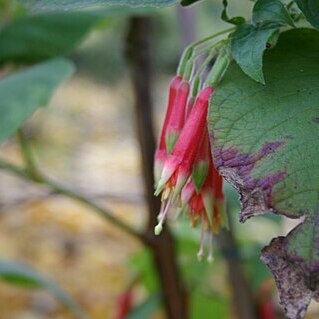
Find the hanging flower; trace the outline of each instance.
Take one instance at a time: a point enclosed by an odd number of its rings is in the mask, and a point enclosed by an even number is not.
[[[168,103],[165,116],[164,121],[161,132],[159,144],[155,154],[155,163],[154,167],[155,183],[156,185],[160,177],[164,163],[168,155],[171,151],[175,143],[184,124],[187,99],[189,92],[189,83],[183,80],[181,76],[177,76],[170,82]]]
[[[209,99],[213,91],[213,87],[208,87],[202,90],[197,98],[178,139],[172,151],[168,156],[164,164],[163,170],[155,192],[156,196],[157,195],[166,188],[165,195],[167,191],[168,186],[170,191],[172,186],[176,187],[178,193],[185,184],[192,171],[192,167],[197,154],[199,143],[197,142],[202,140],[206,126],[206,121]]]
[[[207,124],[207,116],[210,99],[214,91],[212,83],[218,83],[226,68],[229,63],[229,55],[223,53],[222,57],[218,56],[214,65],[208,73],[204,70],[219,51],[215,49],[208,53],[208,57],[198,71],[194,72],[195,65],[191,58],[194,51],[187,49],[190,54],[184,54],[180,64],[178,73],[184,75],[175,77],[170,84],[168,104],[164,122],[160,137],[160,142],[155,155],[155,172],[156,176],[155,195],[161,195],[162,204],[158,217],[158,223],[154,230],[156,235],[160,234],[167,215],[173,203],[178,206],[178,212],[188,215],[193,226],[201,224],[200,248],[197,256],[201,261],[204,256],[205,231],[209,231],[210,240],[208,260],[213,260],[213,237],[222,225],[227,227],[227,220],[223,190],[223,180],[214,165],[208,133]],[[220,42],[217,47],[222,47]],[[192,94],[189,93],[192,86]]]

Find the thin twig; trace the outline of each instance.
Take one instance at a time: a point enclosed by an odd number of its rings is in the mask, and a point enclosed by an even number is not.
[[[37,170],[36,171],[37,173],[36,178],[30,173],[30,168],[21,168],[17,166],[2,160],[0,160],[0,169],[14,174],[26,180],[35,182],[49,187],[52,192],[62,195],[75,200],[89,207],[96,213],[109,222],[123,230],[134,237],[144,242],[145,240],[144,236],[130,226],[120,220],[114,216],[111,212],[100,206],[84,196],[65,187],[46,177]]]
[[[28,172],[32,177],[33,180],[37,180],[39,177],[38,169],[31,150],[27,138],[26,138],[22,128],[20,128],[17,132],[18,141],[20,145],[22,155],[26,164],[26,168]]]

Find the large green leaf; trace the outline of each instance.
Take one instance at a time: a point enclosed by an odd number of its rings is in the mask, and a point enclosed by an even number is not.
[[[268,40],[278,29],[278,27],[273,25],[260,25],[256,26],[248,24],[244,24],[237,29],[232,36],[231,48],[232,54],[235,60],[245,73],[253,79],[258,82],[265,84],[263,73],[263,54],[266,49],[266,45]]]
[[[87,317],[80,308],[78,304],[63,290],[56,284],[50,280],[46,278],[30,267],[18,262],[7,260],[0,258],[0,279],[17,286],[31,288],[42,288],[46,289],[52,293],[56,298],[73,312],[78,318],[83,319],[87,319]]]
[[[0,142],[11,136],[22,124],[27,118],[31,116],[38,107],[46,105],[57,87],[71,75],[74,70],[73,66],[68,60],[62,59],[55,59],[35,66],[25,70],[19,71],[12,75],[0,80]]]
[[[90,7],[97,6],[120,5],[134,7],[164,7],[169,6],[175,4],[178,0],[19,0],[25,3],[30,5],[33,9],[38,10],[49,10],[72,9],[86,8]]]
[[[255,24],[263,22],[276,22],[284,24],[288,24],[294,27],[294,23],[288,12],[286,8],[280,0],[258,0],[255,4],[253,10],[253,17],[252,19]]]
[[[319,1],[317,0],[295,0],[300,8],[304,14],[307,20],[315,27],[319,29]]]
[[[21,19],[13,21],[2,28],[0,32],[0,63],[9,61],[26,62],[36,62],[45,59],[70,53],[75,46],[83,39],[90,30],[102,18],[93,14],[81,12],[61,12],[31,16],[27,16]]]
[[[265,78],[267,85],[263,86],[246,77],[240,68],[233,62],[220,86],[212,97],[209,118],[209,125],[216,165],[228,181],[236,187],[241,195],[242,208],[241,221],[253,216],[273,212],[295,218],[304,216],[305,221],[286,238],[278,238],[264,251],[263,258],[273,272],[281,292],[281,300],[286,309],[289,318],[303,318],[306,309],[311,298],[318,299],[319,291],[317,276],[319,271],[319,232],[318,228],[319,188],[319,77],[319,32],[313,29],[295,29],[282,34],[276,47],[265,54],[264,63]]]

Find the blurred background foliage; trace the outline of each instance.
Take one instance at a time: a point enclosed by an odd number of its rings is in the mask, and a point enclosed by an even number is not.
[[[47,16],[35,15],[13,0],[0,0],[0,60],[3,64],[1,77],[21,68],[21,63],[35,62],[59,55],[67,56],[75,63],[76,73],[57,92],[48,107],[39,109],[24,125],[24,131],[29,141],[40,169],[55,180],[87,195],[111,209],[117,217],[140,229],[145,225],[146,211],[142,181],[139,164],[139,152],[135,134],[133,102],[128,66],[124,57],[124,42],[130,16],[152,16],[154,23],[154,71],[153,94],[155,110],[155,120],[157,131],[163,116],[168,83],[175,71],[181,52],[193,34],[198,38],[212,34],[228,26],[219,19],[223,4],[218,0],[207,0],[189,8],[172,7],[161,9],[153,9],[114,7],[99,9],[93,8],[84,13],[52,12]],[[127,319],[164,318],[159,295],[158,281],[149,250],[120,230],[91,213],[88,209],[64,197],[54,194],[44,187],[20,179],[1,170],[0,185],[0,256],[5,259],[0,261],[0,319],[65,319],[86,316],[79,311],[80,306],[91,319],[116,318],[120,308],[128,307]],[[171,225],[177,244],[177,256],[184,282],[190,294],[190,318],[235,318],[225,259],[217,248],[213,264],[197,262],[196,255],[199,244],[198,229],[190,229],[188,220],[172,218]],[[238,227],[239,204],[235,192],[227,186],[228,205],[234,232],[238,242],[238,251],[227,252],[226,258],[235,258],[241,261],[257,302],[269,297],[260,292],[261,286],[271,297],[274,285],[267,268],[259,261],[260,249],[276,234],[285,232],[285,226],[279,217],[259,217]],[[24,162],[15,136],[1,144],[0,158],[20,166]],[[48,33],[42,35],[43,43],[33,46],[31,38],[35,31],[29,19],[43,19],[42,31],[48,28]],[[248,17],[252,5],[251,1],[231,1],[229,12]],[[31,266],[56,282],[65,291],[34,271]],[[56,43],[50,48],[47,37],[56,37]],[[75,299],[70,299],[65,290]],[[74,310],[69,311],[63,304]],[[52,31],[55,24],[58,28]]]

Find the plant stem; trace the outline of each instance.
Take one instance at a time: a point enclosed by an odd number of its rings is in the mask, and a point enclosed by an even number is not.
[[[195,48],[200,45],[215,38],[227,33],[234,31],[237,27],[233,27],[219,32],[215,34],[211,35],[193,43],[187,47],[184,51],[177,70],[177,74],[183,76],[187,65],[188,61],[193,58]]]
[[[227,70],[232,58],[230,52],[226,49],[228,48],[222,48],[222,49],[217,58],[211,70],[206,79],[206,82],[210,85],[214,87],[216,87],[222,79]]]
[[[153,46],[152,39],[152,22],[151,18],[142,17],[130,18],[129,30],[126,43],[126,55],[131,67],[132,80],[135,96],[136,127],[141,153],[142,168],[149,214],[149,219],[147,228],[145,232],[145,237],[148,238],[148,245],[151,250],[158,275],[161,287],[166,314],[168,319],[187,319],[188,315],[186,293],[181,280],[179,270],[177,266],[176,256],[173,238],[166,224],[160,236],[155,237],[154,232],[154,228],[158,222],[157,215],[160,209],[160,199],[153,196],[154,190],[153,163],[155,147],[155,143],[154,132],[152,122],[151,77],[152,55],[150,50]]]
[[[65,187],[55,182],[41,174],[36,170],[37,174],[36,177],[30,173],[30,168],[21,168],[17,166],[4,161],[0,159],[0,169],[14,174],[26,180],[45,185],[45,186],[49,187],[51,191],[57,194],[60,194],[84,204],[90,208],[96,213],[109,222],[123,230],[134,237],[144,242],[145,242],[144,236],[131,227],[115,217],[112,213],[100,206],[84,196]]]
[[[29,145],[22,128],[20,128],[17,132],[18,141],[20,145],[21,150],[26,166],[27,171],[28,169],[28,174],[33,177],[31,178],[35,181],[39,178],[40,178],[38,170]]]

